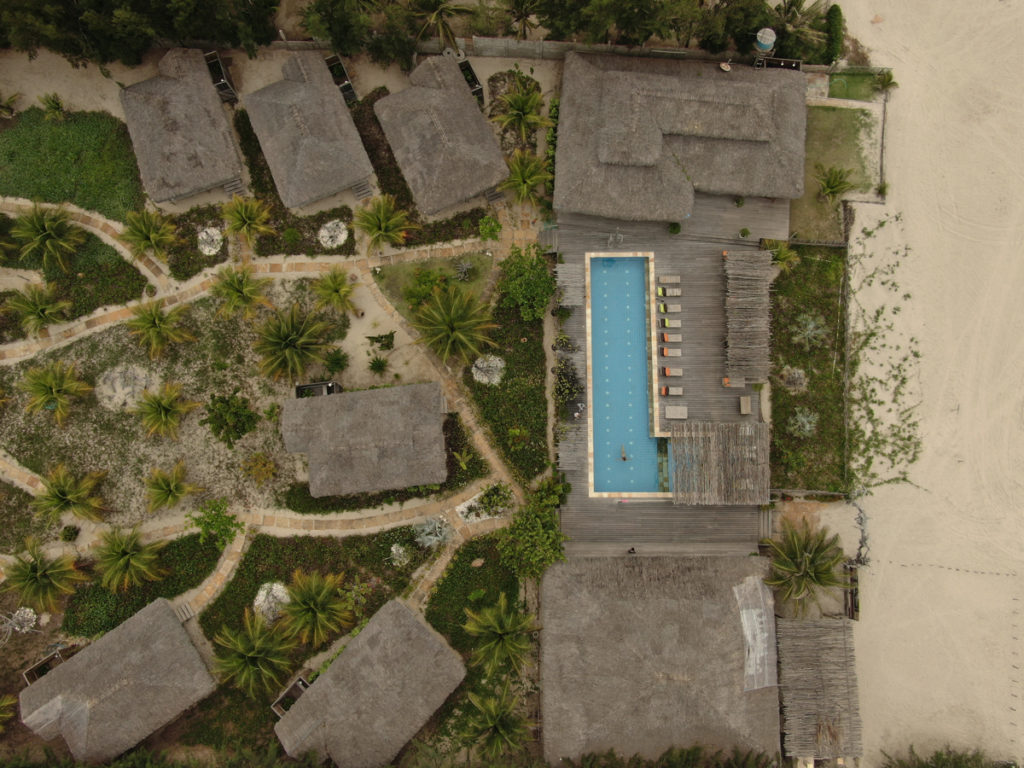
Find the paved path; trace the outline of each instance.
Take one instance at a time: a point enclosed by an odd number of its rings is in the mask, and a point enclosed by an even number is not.
[[[4,450],[0,448],[0,478],[17,487],[33,495],[37,495],[43,487],[42,478],[30,470],[21,465],[17,460]]]

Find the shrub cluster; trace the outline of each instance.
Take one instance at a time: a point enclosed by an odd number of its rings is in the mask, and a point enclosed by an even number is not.
[[[546,134],[545,157],[546,170],[550,177],[545,183],[545,191],[548,196],[553,196],[555,183],[555,160],[557,145],[557,133],[560,99],[552,96],[549,103],[549,118],[553,123],[547,130]]]
[[[557,509],[565,500],[571,488],[562,475],[548,476],[528,497],[526,502],[515,515],[509,528],[504,531],[497,545],[504,564],[520,579],[539,578],[550,565],[565,559],[563,547],[565,537],[561,530]]]
[[[218,253],[208,256],[199,251],[198,234],[210,226],[223,232],[224,224],[220,208],[214,205],[194,207],[175,217],[177,241],[167,250],[167,264],[171,276],[178,281],[185,281],[207,268],[220,264],[227,259],[227,242],[226,237]]]
[[[836,61],[842,56],[844,40],[844,21],[841,9],[838,4],[832,4],[826,13],[826,41],[824,51],[825,63],[832,63]]]

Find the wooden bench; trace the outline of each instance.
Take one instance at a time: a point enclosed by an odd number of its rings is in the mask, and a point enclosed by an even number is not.
[[[666,419],[675,420],[684,420],[688,419],[688,407],[684,405],[680,406],[673,406],[666,406],[665,411]]]
[[[680,276],[676,275],[663,275],[658,278],[658,282],[661,284],[680,284],[681,280]]]
[[[681,349],[676,348],[660,347],[660,353],[662,357],[681,357]]]
[[[739,410],[741,415],[750,415],[752,412],[751,396],[739,396]]]
[[[682,377],[683,373],[683,368],[665,367],[661,367],[661,375],[665,377]]]

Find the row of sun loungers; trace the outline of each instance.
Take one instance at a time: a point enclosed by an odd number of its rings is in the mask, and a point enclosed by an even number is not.
[[[679,314],[682,309],[681,304],[664,302],[659,299],[676,298],[682,296],[681,279],[679,275],[663,275],[658,278],[657,296],[659,297],[658,310],[663,315]],[[688,418],[688,409],[687,405],[665,404],[665,418],[672,420],[684,420]],[[683,396],[684,390],[680,385],[668,383],[660,387],[660,393],[663,397],[676,399]],[[666,366],[659,370],[664,379],[677,379],[683,376],[682,368]],[[660,356],[664,358],[681,358],[682,351],[679,347],[659,346]],[[665,344],[682,344],[682,334],[661,332],[658,339]],[[681,329],[681,321],[668,317],[661,317],[660,324],[663,329]]]

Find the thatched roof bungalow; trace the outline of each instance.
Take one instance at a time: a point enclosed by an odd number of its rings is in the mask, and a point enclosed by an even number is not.
[[[305,206],[366,181],[372,176],[373,170],[349,110],[320,53],[309,51],[294,53],[282,66],[283,79],[244,97],[244,103],[274,179],[280,197],[286,207],[295,208]]]
[[[460,656],[411,607],[394,599],[382,607],[359,634],[301,696],[274,728],[286,752],[293,757],[300,757],[311,751],[321,760],[329,756],[340,768],[376,768],[389,763],[420,729],[464,678],[465,668]]]
[[[315,497],[364,493],[441,483],[447,478],[447,471],[443,424],[447,405],[439,384],[428,383],[288,400],[283,405],[281,427],[286,450],[308,453],[310,494]]]
[[[692,213],[695,190],[712,194],[793,199],[802,195],[806,114],[804,76],[798,72],[734,67],[726,73],[713,63],[567,53],[565,60],[559,118],[554,205],[555,211],[641,221],[680,221]]]
[[[409,76],[412,87],[382,99],[375,104],[375,111],[419,210],[426,215],[432,215],[471,199],[503,181],[509,173],[493,129],[482,113],[455,60],[444,56],[427,58]]]
[[[715,422],[677,421],[672,424],[671,444],[674,464],[673,489],[674,503],[693,506],[759,505],[768,503],[770,481],[769,458],[769,426],[761,422]]]
[[[238,182],[242,172],[240,159],[225,109],[212,82],[203,54],[197,49],[176,48],[169,51],[159,63],[157,76],[124,88],[120,96],[144,187],[150,198],[156,202],[175,201],[218,187]]]
[[[126,621],[24,689],[20,695],[21,718],[24,724],[45,740],[63,736],[75,759],[86,762],[109,761],[131,748],[211,693],[217,686],[169,602],[158,598]]]

